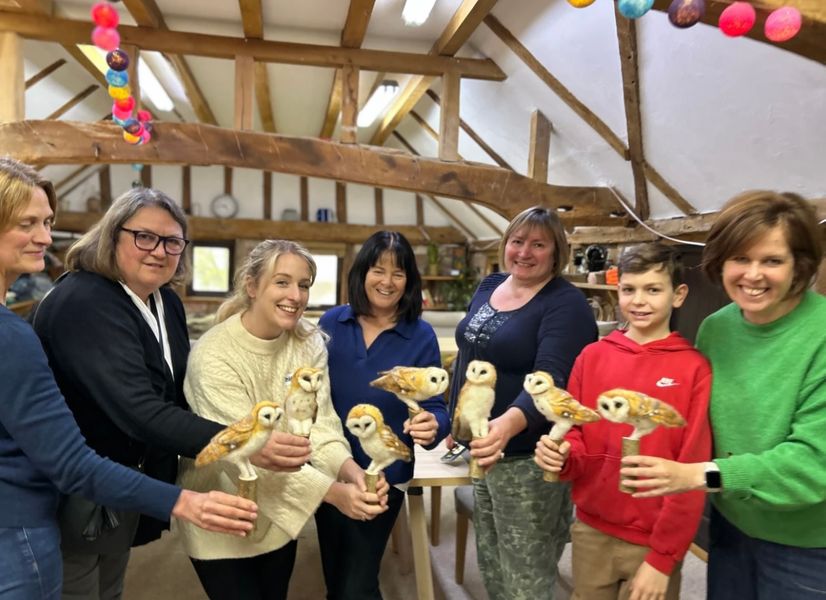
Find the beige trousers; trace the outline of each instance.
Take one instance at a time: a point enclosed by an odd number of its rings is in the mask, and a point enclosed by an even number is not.
[[[574,590],[572,600],[626,600],[630,594],[630,583],[649,551],[647,547],[633,544],[608,535],[577,520],[571,528],[572,548],[572,563]],[[680,571],[682,563],[678,563],[671,574],[665,598],[669,600],[678,600],[681,580]]]

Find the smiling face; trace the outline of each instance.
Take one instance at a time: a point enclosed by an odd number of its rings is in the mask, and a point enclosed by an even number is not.
[[[135,244],[135,239],[132,233],[122,230],[117,233],[116,254],[116,262],[123,282],[137,295],[145,301],[155,291],[170,281],[175,275],[181,256],[167,255],[162,242],[152,251],[141,250]],[[181,226],[168,211],[157,206],[146,206],[141,208],[121,226],[127,229],[150,232],[160,236],[184,237]]]
[[[789,292],[794,279],[794,257],[787,241],[785,230],[780,226],[774,226],[750,245],[723,262],[722,277],[723,286],[727,294],[740,308],[745,319],[756,324],[765,324],[776,320],[792,311],[800,301],[801,295],[790,296]]]
[[[627,337],[641,344],[667,337],[670,333],[669,320],[673,309],[680,307],[685,300],[688,290],[686,285],[682,284],[674,288],[668,271],[663,268],[653,268],[638,274],[625,272],[621,275],[619,283],[619,307],[628,325]]]
[[[514,231],[509,237],[504,250],[504,256],[505,270],[510,273],[514,280],[526,285],[542,283],[552,277],[554,265],[554,242],[543,229],[536,227],[528,227]]]
[[[276,339],[283,331],[295,329],[308,303],[310,286],[312,282],[310,266],[303,257],[289,252],[280,255],[276,261],[271,273],[262,275],[258,283],[252,280],[247,283],[247,293],[251,300],[250,308],[242,315],[242,323],[251,334],[262,339]]]
[[[385,251],[380,255],[378,261],[366,272],[364,284],[366,296],[371,308],[371,315],[395,315],[400,301],[404,293],[407,281],[407,277],[403,268],[396,264],[394,255],[390,251]]]
[[[52,241],[50,233],[54,216],[45,192],[37,186],[33,191],[31,199],[23,211],[12,220],[11,228],[0,234],[0,281],[3,287],[2,292],[22,274],[39,272],[45,268],[44,258],[46,250]]]

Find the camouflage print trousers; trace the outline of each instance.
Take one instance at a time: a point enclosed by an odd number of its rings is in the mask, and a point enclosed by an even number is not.
[[[569,532],[573,514],[569,483],[544,483],[541,470],[535,465],[532,457],[506,457],[499,461],[483,480],[474,480],[475,506],[473,516],[479,566],[490,600],[552,600],[557,576],[557,564],[566,542],[570,540]]]

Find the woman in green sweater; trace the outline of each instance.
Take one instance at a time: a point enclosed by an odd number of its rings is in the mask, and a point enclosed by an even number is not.
[[[640,489],[634,496],[642,498],[702,489],[715,493],[711,518],[708,578],[708,599],[822,599],[826,593],[826,298],[808,289],[823,257],[823,238],[812,205],[798,195],[750,191],[734,198],[725,206],[711,230],[703,256],[703,270],[723,287],[733,302],[705,319],[698,333],[697,347],[711,360],[713,375],[710,414],[714,438],[714,462],[683,464],[653,457],[627,457],[622,473],[627,485]]]

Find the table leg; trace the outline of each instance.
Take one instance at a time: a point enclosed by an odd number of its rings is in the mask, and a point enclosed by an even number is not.
[[[427,526],[424,508],[424,501],[421,488],[410,487],[408,491],[409,524],[412,540],[414,564],[418,600],[434,600],[433,582],[427,536]]]
[[[441,487],[439,486],[430,487],[431,497],[431,518],[430,535],[431,543],[434,547],[439,545],[440,527]]]
[[[394,552],[398,554],[400,563],[400,572],[405,575],[410,573],[413,568],[412,546],[407,513],[406,500],[404,500],[398,517],[391,533],[391,541]]]

